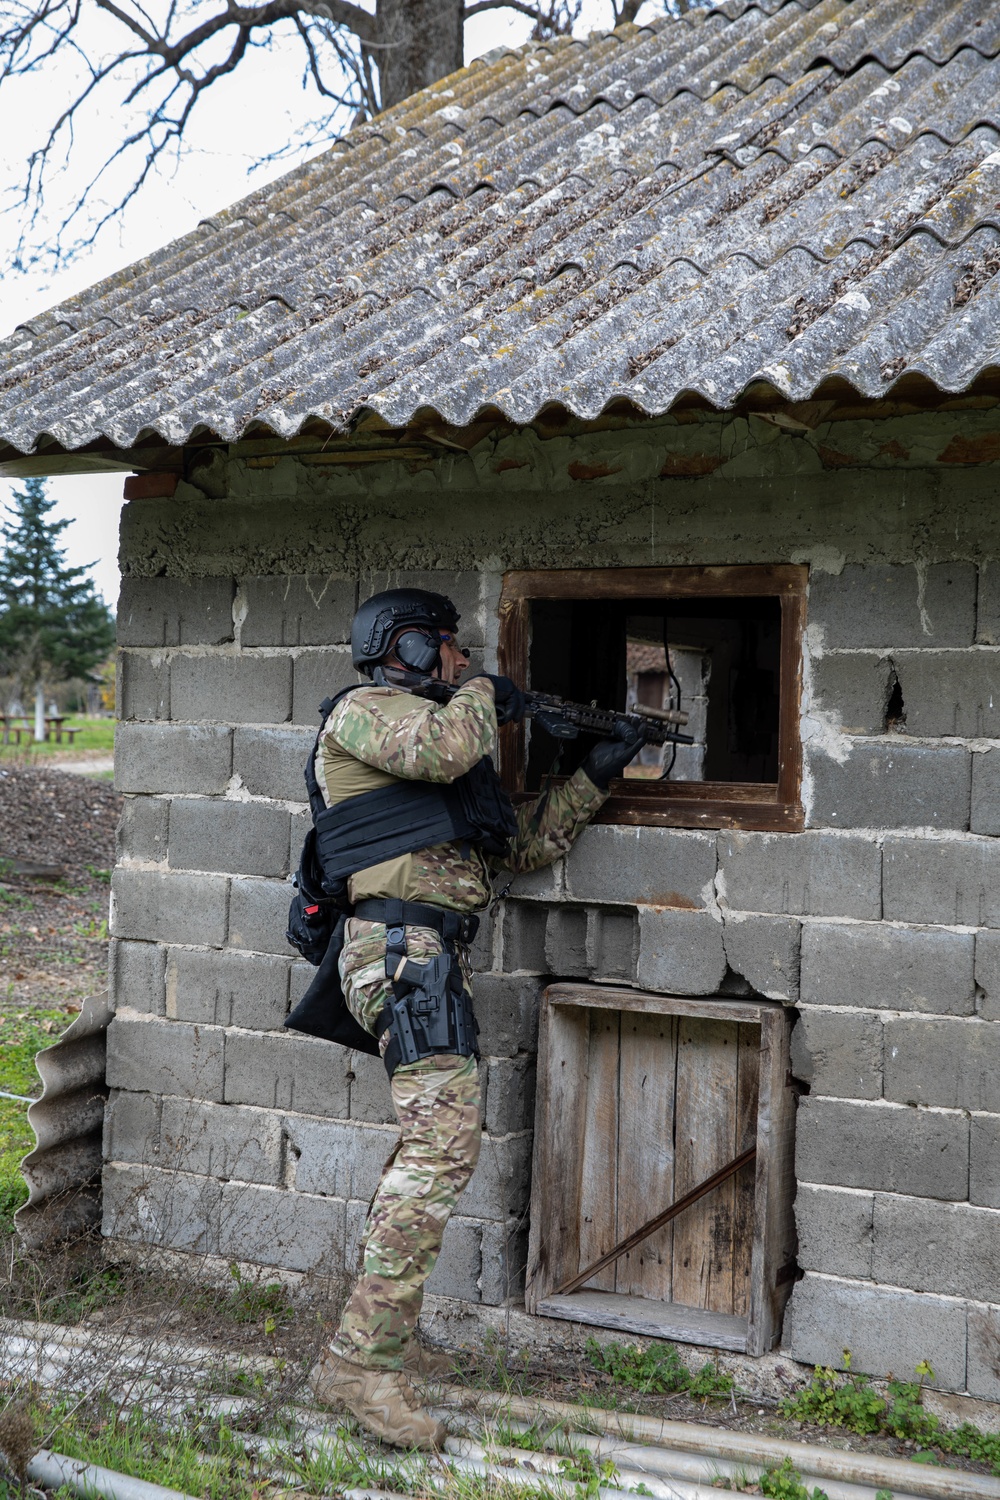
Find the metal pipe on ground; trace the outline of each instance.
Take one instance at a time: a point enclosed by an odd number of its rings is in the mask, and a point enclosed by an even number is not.
[[[600,1431],[631,1445],[637,1438],[658,1448],[726,1460],[760,1469],[778,1467],[788,1456],[796,1470],[809,1476],[911,1495],[921,1500],[1000,1500],[1000,1479],[952,1469],[933,1469],[875,1455],[675,1421],[542,1399],[528,1400],[470,1391],[467,1387],[437,1387],[435,1397],[463,1407],[474,1401],[479,1409],[533,1423],[554,1419],[576,1430]]]
[[[63,1486],[91,1500],[97,1495],[103,1500],[196,1500],[180,1492],[43,1449],[38,1452],[28,1465],[27,1474],[32,1482],[54,1491]]]
[[[609,1439],[574,1433],[571,1440],[574,1450],[584,1449],[597,1459],[612,1462],[624,1487],[634,1489],[642,1483],[657,1500],[671,1500],[677,1480],[719,1488],[718,1481],[735,1480],[734,1488],[740,1488],[743,1483],[756,1481],[760,1468],[758,1464],[737,1463],[725,1458],[683,1453],[657,1447],[622,1444]],[[871,1486],[823,1478],[822,1487],[828,1500],[874,1500],[877,1491]],[[506,1459],[526,1450],[489,1446],[486,1455]],[[800,1469],[802,1480],[808,1490],[812,1488],[821,1477]],[[911,1492],[895,1491],[894,1500],[922,1500]],[[529,1423],[511,1422],[509,1426],[512,1431],[530,1431]],[[558,1466],[559,1454],[548,1455]],[[435,1414],[444,1417],[444,1411],[436,1409]],[[462,1441],[451,1439],[447,1446],[452,1451],[452,1442]]]

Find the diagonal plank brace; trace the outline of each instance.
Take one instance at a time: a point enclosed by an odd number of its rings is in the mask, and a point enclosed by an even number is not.
[[[756,1147],[751,1147],[698,1184],[669,1207],[628,1236],[549,1295],[562,1296],[576,1291],[592,1277],[671,1221],[686,1209],[718,1187],[756,1158]]]

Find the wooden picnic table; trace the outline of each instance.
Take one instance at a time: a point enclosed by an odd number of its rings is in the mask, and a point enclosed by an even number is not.
[[[0,714],[0,725],[2,725],[2,743],[9,744],[12,736],[16,745],[20,745],[23,735],[27,741],[34,740],[34,723],[33,716]],[[47,715],[45,719],[45,739],[62,744],[64,734],[71,745],[82,726],[69,727],[66,723],[67,715]]]

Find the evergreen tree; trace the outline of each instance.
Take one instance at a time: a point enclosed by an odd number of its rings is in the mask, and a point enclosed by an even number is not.
[[[27,479],[24,490],[14,492],[12,506],[6,508],[7,520],[0,528],[0,667],[35,689],[35,740],[45,739],[45,683],[86,674],[106,657],[114,640],[114,618],[97,593],[87,567],[66,567],[65,552],[57,541],[70,522],[47,519],[56,502],[46,497],[44,479]]]

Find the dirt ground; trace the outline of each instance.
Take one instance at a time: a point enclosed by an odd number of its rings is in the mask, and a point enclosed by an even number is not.
[[[53,769],[0,766],[0,1013],[6,1017],[22,1012],[61,1009],[71,1013],[106,983],[108,906],[110,875],[115,853],[115,831],[123,801],[108,784]],[[29,871],[31,866],[63,871],[58,878],[42,878]]]

